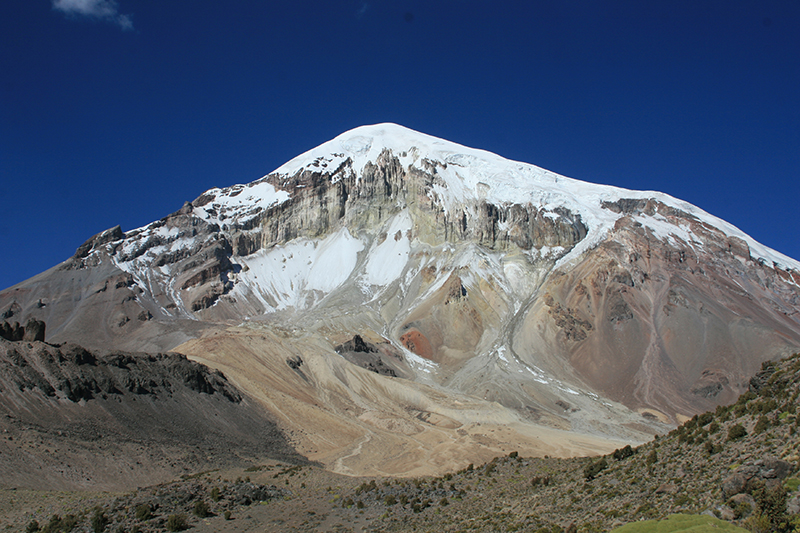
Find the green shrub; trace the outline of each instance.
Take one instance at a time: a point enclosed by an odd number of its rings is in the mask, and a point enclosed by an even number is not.
[[[49,523],[45,527],[41,529],[41,533],[70,533],[78,524],[78,519],[73,515],[67,515],[62,519],[58,515],[54,515]]]
[[[691,501],[690,497],[686,494],[678,494],[674,499],[674,504],[677,506],[682,506],[687,504]]]
[[[746,403],[751,400],[755,399],[756,397],[755,393],[751,391],[747,391],[739,397],[736,403],[738,405],[742,405]]]
[[[603,470],[607,467],[607,463],[604,457],[599,460],[591,462],[584,467],[584,476],[587,481],[591,481]]]
[[[627,445],[621,449],[618,449],[613,452],[612,456],[615,460],[620,461],[628,457],[633,456],[634,452],[630,445]]]
[[[141,504],[136,507],[135,514],[136,520],[144,521],[149,520],[152,516],[152,511],[151,507],[147,504]]]
[[[230,510],[225,510],[223,514],[225,520],[230,520],[232,519],[232,515]]]
[[[71,532],[78,524],[78,519],[75,515],[67,514],[61,521],[61,531],[65,533]]]
[[[108,518],[100,507],[96,507],[91,521],[92,526],[92,530],[96,533],[100,533],[104,531],[109,522]]]
[[[390,494],[390,495],[385,496],[384,501],[385,505],[390,506],[394,505],[398,502],[397,501],[394,495]],[[401,495],[401,501],[405,498],[404,494],[402,497]]]
[[[744,518],[751,514],[753,510],[750,504],[745,501],[741,501],[737,502],[729,501],[728,504],[732,509],[734,514],[734,518],[737,520]]]
[[[220,489],[217,487],[213,487],[210,494],[212,501],[217,502],[220,500]]]
[[[167,519],[166,526],[167,530],[171,532],[183,531],[188,528],[188,520],[186,515],[181,513],[182,514],[177,514],[169,515]]]
[[[534,476],[531,481],[531,483],[532,487],[536,487],[539,485],[547,486],[550,484],[551,478],[550,476]]]
[[[705,447],[706,451],[709,455],[713,455],[719,453],[724,449],[721,443],[715,443],[711,440],[705,441]]]
[[[729,428],[728,433],[728,440],[733,441],[743,437],[747,435],[747,433],[741,423],[737,423]]]
[[[40,527],[38,521],[34,520],[32,520],[27,526],[25,530],[26,533],[36,533],[36,532],[40,531]]]
[[[62,531],[67,531],[63,529],[64,525],[60,516],[56,514],[54,514],[49,521],[41,530],[42,533],[58,533]]]
[[[202,500],[198,500],[194,506],[194,514],[200,518],[205,518],[211,516],[212,514],[207,504]]]
[[[648,465],[652,465],[656,463],[658,461],[658,457],[657,453],[655,449],[653,449],[648,456],[646,460],[646,464]]]
[[[714,416],[711,412],[707,412],[700,415],[699,414],[698,420],[697,422],[698,426],[704,426],[712,422]]]
[[[770,520],[765,516],[757,513],[745,519],[744,525],[746,529],[752,533],[773,533],[770,527]]]
[[[768,418],[762,414],[759,418],[753,430],[755,434],[759,434],[765,431],[770,427],[770,423]]]
[[[762,486],[753,491],[752,494],[758,506],[760,515],[767,518],[771,527],[769,531],[778,532],[789,531],[788,518],[786,514],[787,491],[781,486],[770,487]]]

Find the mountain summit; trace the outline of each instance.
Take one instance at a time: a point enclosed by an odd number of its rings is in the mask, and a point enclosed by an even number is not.
[[[800,264],[760,244],[730,224],[669,195],[590,184],[390,124],[358,127],[301,155],[252,183],[210,190],[167,217],[127,233],[116,227],[92,236],[69,260],[0,294],[0,311],[7,320],[40,319],[47,323],[48,339],[131,350],[176,350],[220,370],[275,413],[303,453],[344,473],[417,473],[442,470],[468,458],[487,458],[512,446],[537,454],[572,455],[612,449],[622,442],[639,442],[690,416],[737,398],[762,362],[800,351]]]

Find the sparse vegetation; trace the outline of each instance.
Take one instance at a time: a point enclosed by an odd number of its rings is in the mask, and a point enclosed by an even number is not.
[[[196,516],[200,518],[205,518],[211,516],[213,516],[207,504],[203,500],[199,500],[195,503],[193,512]]]
[[[102,533],[105,529],[109,522],[109,520],[102,508],[96,507],[93,514],[91,522],[92,530],[96,533]]]
[[[182,531],[188,528],[188,520],[186,514],[173,514],[168,516],[166,523],[166,527],[168,531],[173,532]]]
[[[735,533],[747,533],[747,530],[735,526],[713,517],[694,515],[682,515],[673,515],[664,520],[652,520],[628,524],[624,526],[614,529],[611,533],[680,533],[684,532],[699,533],[722,533],[726,532]]]
[[[593,461],[586,465],[584,469],[584,476],[587,481],[591,481],[602,471],[607,468],[608,464],[604,456],[603,458]]]
[[[728,441],[734,441],[743,437],[747,435],[747,432],[741,423],[737,423],[729,428],[728,433]]]
[[[306,517],[306,529],[312,529],[328,519],[332,530],[345,530],[349,522],[363,516],[373,530],[448,533],[490,531],[514,531],[587,533],[609,531],[615,523],[628,522],[639,528],[622,531],[660,531],[674,519],[663,520],[673,512],[692,513],[708,521],[710,513],[752,532],[798,533],[800,518],[791,514],[800,484],[797,468],[800,461],[800,445],[794,433],[798,427],[797,404],[800,394],[800,355],[793,359],[769,368],[759,379],[760,389],[755,388],[731,406],[695,416],[667,434],[639,447],[625,446],[603,457],[566,459],[522,457],[516,452],[440,476],[390,480],[341,478],[326,473],[318,483],[306,475],[315,469],[281,465],[250,470],[255,483],[240,478],[233,483],[216,476],[187,476],[182,481],[154,488],[149,491],[77,514],[76,523],[83,530],[94,530],[95,516],[106,516],[105,531],[122,531],[166,529],[174,532],[189,526],[188,511],[202,517],[204,507],[212,524],[251,514],[242,508],[266,498],[278,502],[258,509],[274,508],[277,516],[291,508]],[[50,514],[20,524],[18,531],[61,531],[68,518]],[[327,519],[301,507],[323,492]],[[256,484],[261,480],[272,480],[277,472],[280,487],[292,476],[300,477],[289,489]],[[775,478],[761,478],[759,472],[774,472]]]
[[[136,519],[140,521],[144,521],[149,520],[152,516],[152,512],[151,507],[147,504],[141,504],[136,507],[135,515]]]

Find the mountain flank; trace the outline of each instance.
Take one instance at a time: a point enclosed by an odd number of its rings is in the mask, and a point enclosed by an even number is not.
[[[623,446],[604,456],[575,458],[525,457],[514,451],[440,476],[397,478],[340,476],[313,465],[270,461],[254,463],[247,468],[215,470],[120,495],[79,493],[41,494],[0,490],[0,510],[8,511],[0,521],[0,527],[23,528],[34,520],[42,526],[71,515],[78,525],[88,528],[95,515],[103,515],[107,530],[165,531],[179,519],[196,532],[269,531],[343,532],[386,531],[475,532],[600,533],[628,523],[623,532],[662,531],[641,520],[661,520],[680,514],[658,527],[668,528],[676,522],[714,529],[713,518],[754,533],[792,533],[800,529],[800,453],[798,401],[800,397],[800,354],[765,366],[750,381],[749,390],[734,403],[694,417],[667,434],[639,447]],[[9,500],[19,502],[16,508],[9,507]]]
[[[268,412],[232,386],[223,375],[176,353],[149,354],[114,351],[103,354],[89,351],[75,344],[52,345],[39,341],[8,341],[0,338],[0,482],[2,488],[121,490],[172,479],[182,473],[247,463],[255,458],[275,458],[302,463],[307,461],[294,452]]]

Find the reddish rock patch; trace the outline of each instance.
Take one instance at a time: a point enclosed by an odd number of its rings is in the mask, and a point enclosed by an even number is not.
[[[408,349],[414,353],[429,360],[433,360],[433,350],[429,341],[422,333],[415,329],[411,329],[400,337],[401,343]]]

